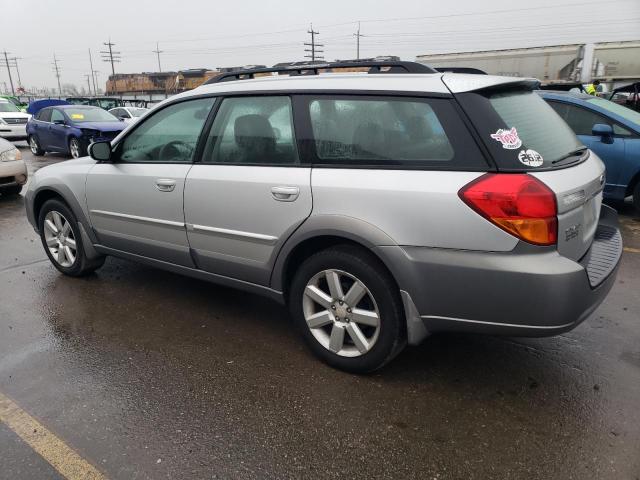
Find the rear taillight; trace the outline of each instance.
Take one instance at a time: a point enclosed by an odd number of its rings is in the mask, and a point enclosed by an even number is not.
[[[557,211],[555,194],[546,185],[536,178],[527,174],[486,174],[463,187],[459,192],[459,196],[463,201],[477,212],[499,227],[513,235],[527,242],[538,245],[554,245],[557,240]]]

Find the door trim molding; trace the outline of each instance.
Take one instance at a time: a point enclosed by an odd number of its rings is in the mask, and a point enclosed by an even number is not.
[[[192,231],[199,231],[218,234],[246,239],[251,239],[270,244],[275,244],[279,237],[251,232],[240,231],[228,229],[218,228],[203,225],[191,224],[187,223],[186,226],[187,230]]]
[[[115,212],[106,211],[102,210],[90,210],[90,213],[100,215],[121,218],[129,220],[141,221],[145,222],[165,225],[179,227],[185,227],[184,222],[178,222],[148,217],[134,215]]]

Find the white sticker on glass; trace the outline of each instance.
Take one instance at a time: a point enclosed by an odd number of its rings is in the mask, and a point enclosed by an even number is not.
[[[529,149],[519,151],[518,157],[519,161],[523,164],[532,167],[538,167],[543,165],[544,161],[542,156],[536,150]]]

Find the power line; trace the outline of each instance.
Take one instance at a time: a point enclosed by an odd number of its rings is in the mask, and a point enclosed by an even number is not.
[[[163,51],[159,50],[159,45],[157,41],[156,44],[156,50],[152,51],[152,52],[157,54],[158,68],[158,72],[162,72],[160,58],[160,53],[163,53]]]
[[[112,47],[116,45],[109,40],[109,41],[102,44],[108,47],[108,51],[101,51],[103,61],[111,63],[112,75],[115,75],[115,71],[114,64],[120,62],[121,58],[120,56],[120,52],[112,51]]]
[[[313,26],[311,23],[310,30],[306,31],[311,35],[311,43],[304,43],[305,46],[310,46],[310,49],[306,49],[303,51],[311,53],[303,55],[306,58],[310,58],[313,63],[317,60],[324,60],[324,56],[318,54],[322,54],[324,51],[317,48],[325,45],[316,43],[315,38],[316,35],[319,35],[319,32],[313,30]]]
[[[55,73],[57,80],[58,85],[59,95],[62,95],[62,93],[60,81],[60,68],[58,64],[58,61],[54,52],[53,58],[54,58],[53,64]]]

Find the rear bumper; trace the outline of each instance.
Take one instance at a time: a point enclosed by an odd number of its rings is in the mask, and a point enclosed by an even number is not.
[[[506,253],[465,251],[416,247],[379,247],[380,253],[387,261],[399,284],[405,305],[409,343],[418,344],[429,332],[444,331],[461,331],[520,336],[549,336],[572,329],[587,318],[602,302],[613,285],[622,252],[622,241],[617,225],[617,213],[610,208],[603,205],[596,237],[588,253],[578,262],[562,256],[554,249],[520,244],[514,251]]]

